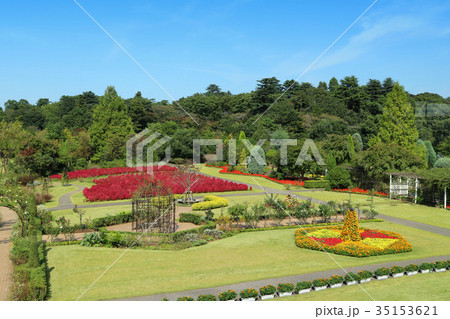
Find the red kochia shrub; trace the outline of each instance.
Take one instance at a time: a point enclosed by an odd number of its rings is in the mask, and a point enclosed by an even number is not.
[[[116,167],[112,168],[96,168],[80,170],[75,171],[67,173],[69,179],[85,178],[109,175],[114,175],[135,173],[139,173],[145,171],[146,167],[138,167],[140,168],[132,167]],[[153,172],[170,171],[174,171],[178,169],[171,166],[163,165],[165,166],[158,166],[152,167]],[[51,175],[50,178],[57,179],[61,179],[63,175],[59,174]]]
[[[89,188],[84,189],[83,193],[88,201],[104,201],[111,200],[130,199],[139,186],[146,180],[151,179],[161,182],[163,186],[168,188],[175,194],[181,194],[186,191],[183,186],[174,180],[172,174],[167,171],[155,171],[153,175],[141,174],[131,174],[112,176],[105,178],[93,180],[96,185]],[[247,190],[249,186],[237,183],[203,175],[197,175],[198,180],[193,185],[191,189],[192,193],[224,192],[227,191],[234,191]]]

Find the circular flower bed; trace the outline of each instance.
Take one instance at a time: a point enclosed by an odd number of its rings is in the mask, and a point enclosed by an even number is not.
[[[364,257],[387,254],[392,254],[412,251],[412,247],[399,233],[371,229],[359,228],[358,232],[360,236],[360,240],[352,241],[343,241],[341,235],[343,227],[335,226],[327,226],[329,227],[299,229],[295,233],[296,245],[301,248],[305,248],[315,250],[324,250],[335,254],[358,257]]]

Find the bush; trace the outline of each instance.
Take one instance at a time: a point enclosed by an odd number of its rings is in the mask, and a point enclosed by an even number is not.
[[[374,209],[363,209],[362,212],[366,217],[368,219],[374,219],[379,213]]]
[[[197,297],[197,301],[217,301],[217,297],[213,295],[209,294],[207,295],[200,295]]]
[[[194,298],[188,296],[185,296],[177,298],[177,301],[194,301]]]
[[[216,224],[213,222],[208,221],[206,224],[198,228],[191,229],[187,230],[181,231],[176,232],[169,235],[171,240],[172,239],[174,242],[178,242],[183,240],[185,235],[190,233],[194,233],[198,234],[203,232],[208,229],[214,229],[216,228]]]
[[[420,270],[433,270],[434,265],[430,263],[422,263],[419,267]]]
[[[272,285],[266,285],[268,286],[261,287],[259,291],[262,296],[271,295],[275,294],[276,291],[276,287]]]
[[[103,241],[98,233],[88,233],[90,234],[85,234],[80,244],[82,246],[91,247],[95,247],[100,246],[103,242]]]
[[[313,286],[316,287],[322,287],[327,286],[329,282],[328,283],[328,279],[316,279],[314,280],[313,281]]]
[[[358,272],[358,281],[361,281],[362,280],[371,278],[373,275],[373,273],[367,270],[362,271]]]
[[[404,273],[405,272],[405,268],[400,266],[395,266],[391,268],[391,273],[394,274]]]
[[[447,262],[442,261],[438,261],[434,263],[434,268],[437,269],[446,269],[447,267]]]
[[[35,201],[37,205],[40,205],[50,201],[51,200],[53,196],[51,194],[45,193],[35,193]]]
[[[330,189],[330,182],[327,180],[306,180],[308,181],[304,181],[304,188],[321,188]]]
[[[228,200],[224,198],[212,195],[208,195],[204,196],[204,202],[202,202],[196,203],[192,205],[192,210],[196,211],[203,210],[213,209],[228,206]]]
[[[434,167],[437,168],[450,168],[450,158],[446,157],[440,157],[436,162]]]
[[[349,272],[345,277],[345,281],[347,282],[351,282],[359,280],[358,279],[358,275],[354,274],[353,272]]]
[[[220,301],[222,301],[235,300],[237,297],[237,293],[235,291],[231,290],[227,290],[227,291],[220,293],[219,296],[218,295]]]
[[[193,244],[192,242],[192,246],[201,246],[206,244],[209,242],[206,240],[202,239],[197,241],[196,240]]]
[[[227,209],[227,213],[232,217],[233,221],[239,221],[240,217],[244,215],[244,214],[247,210],[248,206],[245,204],[236,204],[231,206]]]
[[[258,295],[258,291],[253,288],[249,288],[249,289],[242,290],[240,293],[240,297],[245,299],[246,298],[257,298],[259,294]]]
[[[223,235],[223,231],[218,230],[214,229],[206,229],[203,233],[204,235],[209,236],[215,239],[221,239]]]
[[[285,292],[290,292],[294,291],[294,285],[291,283],[279,283],[277,287],[277,291],[282,293]]]
[[[95,218],[93,221],[93,227],[96,229],[100,229],[98,228],[103,227],[110,226],[120,224],[131,222],[133,219],[133,214],[130,212],[122,212],[116,215],[108,216],[107,216],[99,218]]]
[[[374,274],[377,276],[383,276],[390,275],[391,271],[389,268],[383,267],[381,268],[380,268],[374,271]]]
[[[326,177],[329,181],[330,187],[333,189],[343,189],[348,188],[351,184],[351,178],[350,174],[346,169],[337,167],[332,169],[331,169]]]
[[[331,276],[328,280],[328,283],[331,285],[342,283],[343,283],[344,279],[344,277],[339,275],[333,275],[335,276]]]
[[[201,216],[197,214],[187,213],[180,213],[180,216],[179,221],[181,222],[192,223],[196,225],[197,225],[201,224],[202,220],[202,218]]]
[[[413,264],[405,266],[405,270],[408,272],[414,272],[419,270],[419,266],[415,264]]]
[[[310,281],[301,281],[303,282],[298,282],[296,285],[296,290],[297,292],[301,290],[308,289],[310,289],[312,286],[312,282]]]

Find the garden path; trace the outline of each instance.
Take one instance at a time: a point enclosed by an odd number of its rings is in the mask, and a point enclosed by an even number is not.
[[[204,295],[211,294],[217,296],[222,292],[230,289],[235,291],[238,293],[243,290],[249,288],[253,288],[258,289],[266,285],[271,285],[276,286],[280,283],[293,283],[294,285],[298,282],[303,281],[311,281],[320,278],[328,278],[334,275],[340,275],[344,276],[347,274],[341,269],[333,269],[335,270],[324,271],[291,276],[265,279],[261,280],[238,283],[224,286],[186,291],[168,293],[119,299],[115,300],[136,301],[160,301],[164,298],[173,301],[182,296],[189,296],[195,299],[200,295]],[[420,264],[426,262],[444,261],[450,259],[450,255],[446,255],[442,256],[432,257],[427,258],[399,261],[354,267],[345,268],[346,271],[356,273],[362,270],[366,270],[373,271],[379,268],[384,267],[390,268],[394,266],[405,266],[411,264]],[[332,263],[331,258],[329,263]]]
[[[11,243],[9,240],[10,234],[11,236],[12,227],[16,220],[16,215],[13,211],[8,208],[4,207],[0,207],[0,213],[2,221],[0,227],[0,300],[3,301],[8,300],[9,289],[11,282],[11,277],[13,270],[13,266],[11,261],[9,257],[9,252],[11,248]]]

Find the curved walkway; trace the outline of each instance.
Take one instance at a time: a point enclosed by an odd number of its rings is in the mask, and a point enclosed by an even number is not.
[[[328,278],[334,275],[340,275],[344,276],[347,274],[341,269],[336,269],[332,270],[291,276],[265,279],[256,281],[252,281],[211,288],[198,289],[187,291],[176,292],[144,296],[119,299],[115,300],[132,301],[161,301],[164,297],[174,302],[178,297],[189,296],[195,299],[200,295],[204,295],[211,294],[217,296],[222,292],[230,289],[238,292],[248,288],[253,288],[258,289],[266,285],[271,285],[276,286],[280,283],[296,283],[302,281],[311,281],[320,278]],[[356,273],[362,270],[368,270],[373,271],[379,268],[384,267],[390,268],[396,265],[399,266],[405,266],[411,264],[420,264],[426,262],[433,262],[441,260],[446,260],[450,259],[450,254],[441,256],[425,258],[376,264],[345,268],[346,271]]]
[[[11,282],[11,277],[13,270],[13,266],[11,261],[9,257],[9,252],[11,248],[11,244],[9,240],[10,234],[11,236],[12,227],[16,220],[16,215],[13,211],[8,208],[4,207],[0,207],[0,213],[2,221],[0,227],[0,300],[3,301],[8,300],[9,289]]]

